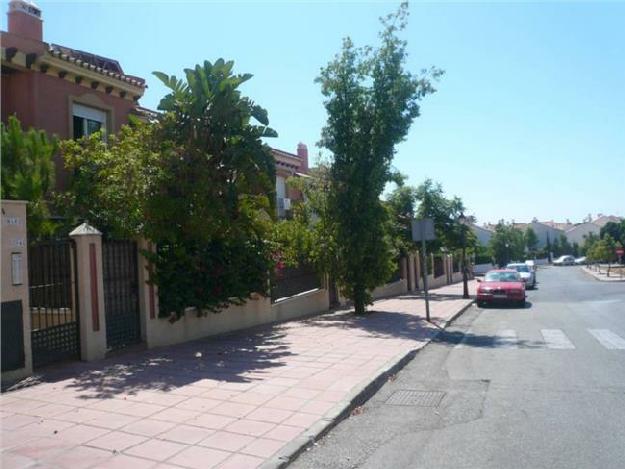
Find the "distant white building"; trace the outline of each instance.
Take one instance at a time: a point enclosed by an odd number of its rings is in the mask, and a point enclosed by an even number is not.
[[[489,242],[493,235],[493,231],[490,229],[473,224],[472,223],[471,229],[476,237],[480,245],[485,247],[488,246]]]
[[[576,243],[581,246],[584,242],[584,237],[592,233],[599,236],[601,227],[593,222],[583,222],[576,225],[565,232],[565,234],[570,244]]]

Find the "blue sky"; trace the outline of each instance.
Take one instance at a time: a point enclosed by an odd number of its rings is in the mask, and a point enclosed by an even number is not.
[[[434,64],[446,71],[436,93],[422,102],[422,115],[415,122],[405,142],[399,145],[394,165],[416,185],[428,177],[441,182],[448,193],[460,196],[480,222],[503,218],[524,221],[533,218],[578,221],[589,213],[601,212],[625,216],[625,26],[625,3],[434,3],[412,2],[410,23],[405,35],[409,42],[409,68],[416,71]],[[155,109],[165,90],[150,73],[155,70],[180,75],[183,68],[221,57],[235,60],[237,71],[255,74],[244,91],[268,110],[271,123],[280,136],[268,142],[273,146],[292,152],[300,141],[308,144],[311,155],[318,152],[315,146],[326,117],[319,86],[313,82],[319,70],[339,50],[341,38],[349,34],[357,44],[375,44],[379,17],[395,9],[398,3],[263,2],[189,3],[145,2],[69,3],[38,1],[44,15],[44,40],[118,59],[127,73],[147,78],[149,87],[141,104]],[[7,1],[2,3],[2,30],[6,30]]]

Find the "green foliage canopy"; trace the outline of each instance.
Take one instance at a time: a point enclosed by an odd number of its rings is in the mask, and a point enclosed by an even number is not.
[[[218,311],[231,304],[241,304],[253,292],[265,293],[267,289],[267,274],[273,267],[272,246],[268,240],[275,208],[275,164],[269,148],[261,139],[275,136],[276,132],[268,126],[267,112],[242,94],[238,88],[252,76],[233,74],[233,63],[219,59],[214,63],[206,62],[186,71],[184,80],[158,72],[154,74],[171,90],[158,106],[163,113],[155,124],[138,124],[125,128],[106,145],[96,136],[65,144],[64,151],[69,168],[75,172],[72,191],[67,196],[75,218],[85,219],[115,236],[141,236],[155,244],[156,250],[144,252],[152,264],[150,280],[159,287],[161,315],[179,319],[186,307],[195,307],[198,312]]]
[[[27,206],[27,227],[29,236],[36,238],[53,233],[54,225],[49,219],[50,214],[46,199],[53,187],[54,181],[54,167],[53,158],[58,149],[56,137],[49,138],[44,131],[40,131],[33,129],[23,130],[20,121],[14,116],[10,116],[6,126],[3,122],[0,127],[2,155],[1,188],[1,199],[25,200],[29,202]]]
[[[336,259],[334,269],[341,292],[354,301],[356,313],[364,313],[366,304],[371,302],[369,291],[386,281],[393,271],[393,252],[388,229],[388,214],[380,198],[386,184],[393,177],[390,167],[395,151],[395,146],[405,138],[413,121],[419,114],[418,100],[435,91],[431,81],[443,73],[436,68],[417,76],[405,70],[407,43],[396,35],[405,27],[408,13],[406,4],[402,4],[398,12],[383,19],[383,30],[379,35],[381,44],[377,47],[356,48],[349,38],[344,39],[341,52],[323,68],[317,80],[321,85],[328,120],[322,131],[321,146],[330,151],[334,158],[331,170],[331,188],[328,199],[329,216],[335,229]]]

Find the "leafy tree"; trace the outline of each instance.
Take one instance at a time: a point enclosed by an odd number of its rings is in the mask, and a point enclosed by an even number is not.
[[[371,300],[370,291],[389,277],[394,269],[392,261],[393,253],[387,226],[388,215],[380,196],[392,174],[390,167],[395,151],[395,146],[405,138],[413,121],[419,114],[419,100],[434,91],[431,80],[439,77],[443,73],[435,68],[418,77],[405,70],[407,43],[396,35],[405,27],[408,13],[407,4],[402,4],[398,12],[382,20],[384,28],[380,35],[381,46],[357,49],[349,38],[344,39],[342,51],[323,69],[317,80],[321,85],[328,120],[322,131],[321,146],[329,150],[334,158],[331,170],[331,188],[328,200],[329,215],[335,228],[335,238],[337,248],[335,270],[338,284],[344,295],[354,301],[356,314],[362,314]]]
[[[156,252],[145,252],[153,267],[150,278],[159,288],[161,314],[174,320],[182,315],[186,307],[196,307],[198,312],[211,311],[216,312],[231,304],[241,304],[254,292],[267,292],[267,274],[273,267],[272,245],[269,241],[275,202],[275,164],[269,148],[261,139],[277,135],[268,125],[267,111],[241,95],[240,86],[252,76],[233,74],[233,63],[219,59],[213,64],[207,61],[185,72],[184,80],[155,71],[156,75],[171,91],[160,101],[159,108],[163,113],[157,123],[124,128],[119,136],[105,145],[96,137],[66,144],[64,148],[69,167],[76,171],[74,186],[75,216],[107,228],[110,234],[118,236],[143,236],[157,247]]]
[[[524,257],[525,243],[523,232],[512,225],[506,224],[502,220],[496,225],[494,233],[490,240],[489,245],[490,254],[495,260],[498,265],[502,267],[514,260],[520,260]]]
[[[561,247],[560,245],[560,241],[558,237],[555,237],[551,246],[553,254],[555,257],[559,257],[562,253]]]
[[[535,232],[532,227],[528,226],[525,231],[524,236],[525,241],[525,245],[529,253],[533,256],[535,256],[538,245],[538,238]]]
[[[52,233],[55,227],[49,219],[50,214],[46,199],[54,185],[54,168],[53,157],[57,150],[57,141],[55,137],[49,138],[44,131],[40,131],[33,129],[23,130],[20,121],[14,116],[9,116],[7,125],[1,124],[2,169],[1,174],[1,195],[2,199],[23,200],[28,201],[27,210],[27,228],[29,236],[37,238]]]
[[[588,233],[588,234],[583,236],[584,240],[584,241],[580,249],[581,254],[587,256],[588,256],[591,249],[595,242],[596,243],[599,239],[599,238],[596,234],[592,233]]]
[[[471,230],[467,229],[458,223],[458,218],[466,209],[461,199],[456,196],[449,198],[445,197],[443,189],[440,183],[434,183],[431,179],[426,179],[423,184],[417,187],[415,196],[419,204],[416,212],[417,218],[430,218],[434,221],[436,236],[437,239],[428,243],[428,248],[431,251],[437,251],[444,247],[451,251],[461,249],[463,242],[463,229],[465,238],[464,241],[469,246],[474,246],[476,242],[475,236]]]
[[[573,249],[567,238],[565,234],[560,234],[559,241],[561,255],[568,255],[572,254]]]
[[[602,238],[594,243],[590,249],[587,256],[591,262],[608,262],[608,269],[607,274],[610,274],[611,263],[616,260],[616,255],[615,251],[616,247],[616,243],[612,237],[608,234],[605,234]]]
[[[575,257],[578,257],[580,254],[580,247],[578,243],[576,242],[575,241],[572,245],[572,252]]]
[[[600,230],[600,237],[603,238],[608,233],[611,237],[611,238],[622,243],[625,243],[625,220],[618,223],[614,222],[609,222],[604,225]]]

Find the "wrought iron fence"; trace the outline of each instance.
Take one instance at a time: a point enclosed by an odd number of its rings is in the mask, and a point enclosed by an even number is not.
[[[287,267],[281,270],[276,274],[272,283],[271,294],[271,301],[275,302],[280,299],[290,297],[306,291],[317,289],[321,287],[321,282],[319,277],[312,266],[304,264],[297,267]]]
[[[141,341],[139,310],[137,253],[137,245],[134,241],[114,240],[105,240],[102,245],[103,262],[104,299],[106,315],[106,324],[107,346],[113,349],[121,348]]]
[[[36,367],[62,360],[79,358],[79,335],[77,303],[75,299],[77,288],[75,281],[75,260],[74,245],[71,239],[39,241],[30,245],[28,254],[29,286],[33,364]]]
[[[456,273],[460,272],[462,267],[462,259],[459,257],[453,259],[453,272]]]

